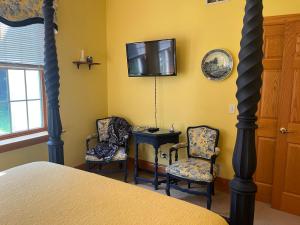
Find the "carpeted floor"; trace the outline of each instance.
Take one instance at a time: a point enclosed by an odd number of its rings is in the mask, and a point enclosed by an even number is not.
[[[270,205],[260,202],[256,202],[255,221],[254,225],[300,225],[300,216],[297,216],[290,214],[277,210],[271,208]],[[230,194],[226,193],[216,190],[215,196],[213,197],[212,210],[217,213],[228,217],[229,213],[230,203]],[[201,206],[206,207],[206,198],[201,196],[197,196],[191,195],[175,190],[171,190],[171,196],[178,199],[185,201]],[[123,180],[123,174],[116,174],[106,175],[112,178],[120,180]],[[139,184],[138,187],[149,189],[154,191],[152,184]],[[165,194],[165,186],[163,183],[156,192],[163,194]],[[130,173],[129,179],[129,183],[133,184],[132,173]],[[147,173],[142,173],[146,178],[152,175]]]

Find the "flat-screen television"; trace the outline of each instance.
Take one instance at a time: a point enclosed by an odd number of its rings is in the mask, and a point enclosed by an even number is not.
[[[166,40],[161,40],[141,42],[132,43],[126,44],[127,57],[128,69],[128,73],[130,77],[157,76],[176,76],[176,39],[164,39]]]

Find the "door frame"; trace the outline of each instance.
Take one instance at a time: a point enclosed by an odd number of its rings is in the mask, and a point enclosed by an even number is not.
[[[300,19],[300,14],[290,14],[286,15],[272,16],[264,17],[264,25],[284,25],[291,22],[299,21]]]

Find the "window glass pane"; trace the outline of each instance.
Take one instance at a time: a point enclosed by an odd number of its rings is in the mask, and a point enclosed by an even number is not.
[[[41,99],[41,93],[40,76],[39,71],[35,70],[26,70],[25,75],[26,73],[26,79],[27,95],[27,99]]]
[[[8,85],[7,70],[1,69],[0,70],[0,102],[6,101],[7,103],[8,99]],[[1,120],[1,116],[0,118]]]
[[[42,108],[41,101],[39,100],[35,100],[33,101],[28,101],[28,107],[29,125],[29,129],[41,128],[43,126],[42,121]]]
[[[8,134],[11,133],[10,119],[9,104],[8,102],[0,102],[0,135]]]
[[[22,70],[8,70],[9,85],[10,99],[12,101],[20,100],[24,100],[26,99],[25,88],[25,84],[24,71]]]
[[[27,112],[26,101],[22,101],[18,102],[11,102],[11,114],[12,128],[12,132],[18,132],[28,130],[27,116]]]

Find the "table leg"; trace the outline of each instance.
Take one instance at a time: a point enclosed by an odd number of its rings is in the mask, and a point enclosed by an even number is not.
[[[134,168],[134,180],[135,184],[138,184],[137,178],[138,176],[138,169],[139,171],[138,164],[138,148],[139,144],[137,143],[135,143],[135,153]]]
[[[154,162],[155,169],[154,180],[154,184],[155,190],[158,190],[158,153],[159,147],[156,147],[155,145],[155,164]]]

